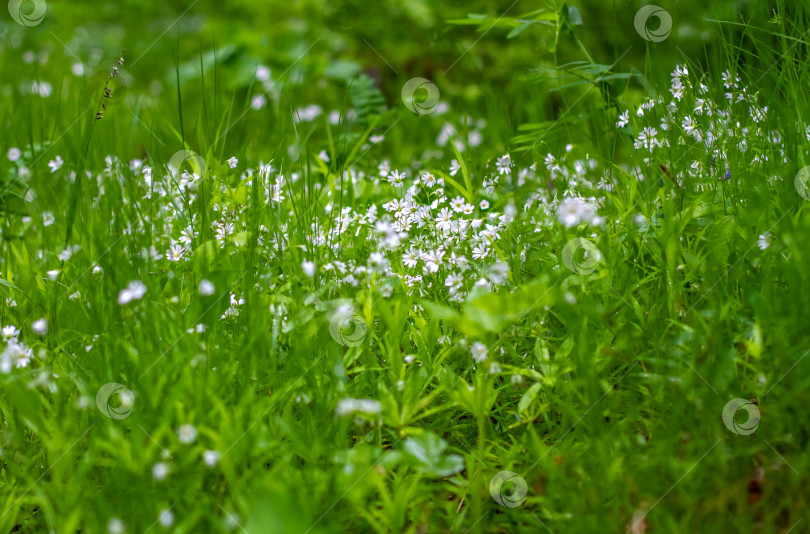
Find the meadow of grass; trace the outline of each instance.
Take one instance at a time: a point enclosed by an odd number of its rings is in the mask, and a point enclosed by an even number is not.
[[[12,0],[0,28],[0,532],[293,532],[810,532],[807,508],[810,381],[810,198],[809,7],[785,0],[711,3],[686,0],[660,7],[638,2],[328,1],[287,2],[176,0],[153,5],[133,0],[95,5],[43,0]]]

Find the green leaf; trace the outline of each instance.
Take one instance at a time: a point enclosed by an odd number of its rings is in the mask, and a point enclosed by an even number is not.
[[[457,320],[460,318],[460,314],[450,307],[427,301],[422,301],[421,305],[425,307],[432,317],[441,320]]]
[[[528,408],[537,396],[542,383],[538,382],[534,384],[522,395],[518,405],[519,412],[523,412],[528,409]]]
[[[458,327],[465,335],[476,336],[483,331],[496,332],[500,329],[521,320],[532,312],[548,305],[556,299],[556,292],[554,286],[549,284],[547,277],[532,282],[511,293],[494,293],[483,291],[473,291],[463,305],[463,314],[459,314],[451,308],[427,302],[422,303],[434,318],[448,321]]]
[[[469,170],[466,164],[465,158],[462,156],[454,139],[453,139],[450,144],[453,149],[454,153],[461,168],[462,175],[465,183],[466,189],[462,190],[468,202],[472,202],[473,189]],[[454,182],[445,177],[449,181]]]
[[[0,286],[2,286],[19,291],[21,290],[18,287],[13,284],[2,278],[0,278]]]
[[[709,230],[708,238],[709,242],[709,255],[712,260],[712,264],[718,268],[726,266],[730,252],[730,241],[736,225],[735,217],[728,215],[720,218],[714,222]]]
[[[406,455],[412,464],[422,473],[436,477],[447,477],[464,470],[464,459],[459,455],[451,454],[443,457],[443,452],[447,447],[447,443],[433,432],[427,432],[418,436],[412,437],[406,440],[403,448]]]
[[[525,22],[519,26],[510,31],[510,32],[507,36],[508,39],[512,39],[521,33],[533,24],[532,20],[527,22]]]
[[[568,6],[567,15],[567,20],[568,24],[572,26],[576,26],[583,25],[583,21],[580,12],[576,6]]]

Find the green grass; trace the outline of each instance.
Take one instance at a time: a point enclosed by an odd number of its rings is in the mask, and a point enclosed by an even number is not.
[[[659,42],[644,40],[633,25],[640,3],[597,4],[384,2],[335,22],[320,2],[199,4],[126,2],[97,8],[53,1],[40,25],[25,27],[3,17],[0,50],[0,326],[0,532],[723,532],[803,532],[807,530],[810,350],[810,218],[800,171],[810,164],[808,10],[792,2],[669,6],[674,32]],[[431,81],[410,99],[401,90],[413,77]],[[682,94],[671,82],[676,67],[686,67]],[[734,412],[733,398],[753,401]],[[108,79],[124,48],[123,66]],[[762,415],[746,422],[746,409]]]

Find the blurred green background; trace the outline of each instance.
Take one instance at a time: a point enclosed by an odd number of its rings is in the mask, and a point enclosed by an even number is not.
[[[249,154],[266,159],[281,139],[291,145],[293,111],[315,103],[323,108],[322,122],[331,111],[357,108],[357,97],[382,115],[372,131],[387,134],[390,144],[379,147],[380,153],[397,146],[396,157],[408,164],[421,148],[438,136],[449,115],[415,116],[402,106],[400,91],[407,79],[420,76],[434,81],[456,124],[459,116],[487,119],[481,152],[509,150],[520,125],[554,119],[575,103],[569,93],[551,92],[548,84],[528,83],[526,78],[539,68],[586,60],[615,67],[615,71],[636,74],[623,97],[640,101],[646,80],[661,87],[676,63],[702,64],[725,51],[716,45],[721,32],[745,45],[743,27],[715,22],[754,20],[765,26],[774,15],[774,6],[765,1],[665,2],[673,21],[672,34],[662,42],[646,42],[634,29],[634,15],[644,3],[583,1],[573,3],[530,1],[443,1],[410,0],[369,2],[333,1],[169,1],[157,3],[128,0],[90,4],[50,0],[43,21],[35,27],[23,27],[4,16],[0,46],[3,97],[15,101],[27,97],[32,81],[48,82],[53,98],[64,97],[57,111],[43,103],[41,116],[30,116],[27,106],[14,106],[4,114],[5,132],[16,132],[38,142],[69,127],[83,110],[90,109],[121,49],[126,49],[124,70],[115,83],[114,101],[127,103],[123,112],[99,125],[108,144],[125,143],[134,157],[158,156],[168,158],[183,140],[201,153],[208,150],[217,158]],[[66,136],[64,152],[79,151],[75,136]],[[100,165],[105,150],[96,146],[91,160]],[[364,82],[380,94],[363,99]],[[313,142],[323,137],[323,128],[315,128]],[[34,2],[24,1],[21,9],[32,10]],[[249,106],[261,104],[261,94],[267,102],[257,111]],[[577,104],[586,108],[593,94]],[[240,128],[228,128],[238,118]],[[549,17],[538,22],[540,11]]]

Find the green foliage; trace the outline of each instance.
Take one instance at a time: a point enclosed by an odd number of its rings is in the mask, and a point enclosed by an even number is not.
[[[349,94],[352,105],[356,112],[358,122],[363,123],[368,123],[373,117],[377,117],[385,112],[386,108],[385,98],[381,92],[375,85],[373,79],[366,75],[362,74],[352,80],[349,86]]]
[[[674,30],[664,41],[645,40],[635,28],[634,16],[646,3],[391,0],[361,3],[138,0],[91,4],[53,0],[39,25],[0,24],[0,532],[801,532],[807,519],[810,211],[796,174],[810,163],[808,8],[802,2],[680,2],[665,6]],[[722,417],[730,399],[754,399],[762,421],[752,434],[736,433]],[[426,78],[440,93],[435,110],[414,113],[401,89],[412,78]],[[733,121],[710,140],[685,133],[683,109],[719,102],[712,113],[688,112],[699,129],[711,126],[726,109]],[[687,66],[692,87],[676,104],[678,118],[666,130],[660,124],[673,97],[672,70]],[[562,223],[559,202],[571,197],[599,205],[591,222]],[[393,199],[434,207],[426,220],[395,226]],[[459,202],[451,220],[471,223],[461,239],[437,229],[439,211]],[[412,246],[429,255],[448,248],[432,271],[423,255],[414,268],[403,261]],[[111,69],[127,49],[100,120],[94,118]],[[635,149],[645,128],[655,127],[661,147]],[[501,471],[520,477],[503,488],[491,487]],[[745,92],[723,86],[723,74],[738,76]],[[180,150],[183,169],[167,165]],[[588,250],[567,249],[569,243],[592,243]],[[406,172],[401,185],[387,171]],[[750,111],[768,106],[760,121]]]

